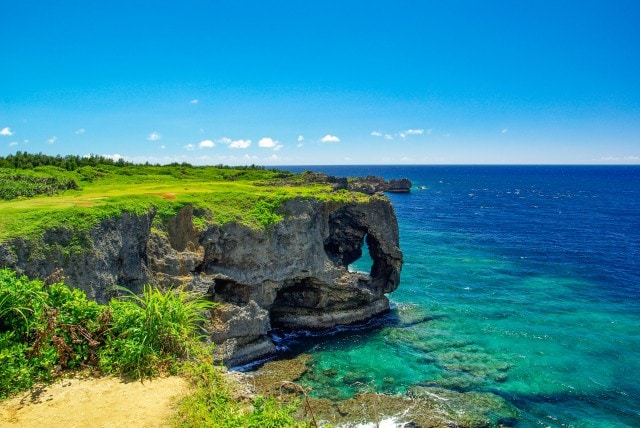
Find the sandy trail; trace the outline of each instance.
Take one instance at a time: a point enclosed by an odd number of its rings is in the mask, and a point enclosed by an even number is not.
[[[125,382],[118,378],[109,377],[78,379],[63,379],[53,384],[29,391],[4,401],[0,402],[0,427],[44,428],[49,427],[81,428],[88,427],[170,427],[170,418],[175,412],[177,399],[188,392],[187,382],[182,378],[174,376],[142,382]]]

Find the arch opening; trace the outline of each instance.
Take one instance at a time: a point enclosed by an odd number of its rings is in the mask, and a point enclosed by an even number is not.
[[[369,239],[369,234],[365,234],[362,239],[358,247],[358,252],[360,255],[357,259],[350,263],[347,267],[349,271],[355,273],[355,272],[365,274],[371,276],[373,268],[374,263],[368,243]]]
[[[277,328],[282,328],[293,327],[300,323],[298,319],[307,314],[311,314],[323,307],[326,299],[326,290],[323,290],[322,283],[312,278],[300,278],[286,282],[284,287],[278,291],[270,310],[270,316],[271,326]]]

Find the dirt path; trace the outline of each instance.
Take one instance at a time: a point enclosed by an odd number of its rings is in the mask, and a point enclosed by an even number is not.
[[[10,399],[0,402],[0,426],[34,428],[59,427],[71,428],[98,427],[170,427],[169,419],[175,411],[175,404],[178,398],[188,392],[187,382],[179,377],[158,378],[151,381],[126,383],[117,378],[103,377],[104,378],[65,379],[48,386],[18,395]]]

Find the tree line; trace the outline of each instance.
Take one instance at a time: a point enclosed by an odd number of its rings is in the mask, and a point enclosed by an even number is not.
[[[87,156],[70,155],[60,156],[62,155],[53,156],[40,153],[34,154],[19,151],[14,154],[10,154],[5,157],[0,157],[0,168],[31,169],[40,166],[52,166],[67,170],[72,171],[85,166],[109,165],[120,166],[131,166],[135,164],[123,160],[122,158],[116,160],[106,157],[92,154]]]
[[[145,166],[161,166],[159,163],[153,164],[146,162],[143,164],[137,164],[120,158],[116,160],[108,157],[93,154],[81,156],[77,155],[53,156],[40,153],[34,154],[26,152],[18,151],[14,154],[10,154],[4,157],[0,157],[0,168],[26,169],[30,169],[41,166],[53,166],[70,171],[74,171],[79,168],[87,166],[95,167],[101,165],[110,165],[119,167],[144,165]],[[228,166],[220,164],[215,168],[229,169],[252,170],[265,170],[265,167],[253,164],[248,166]],[[171,167],[181,167],[192,168],[193,166],[186,162],[174,162],[167,165]]]

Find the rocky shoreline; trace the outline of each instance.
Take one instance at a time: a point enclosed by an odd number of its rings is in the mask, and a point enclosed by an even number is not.
[[[312,416],[319,426],[327,423],[333,426],[354,426],[358,424],[368,424],[376,427],[383,420],[394,422],[394,426],[409,427],[434,427],[432,428],[511,426],[518,417],[518,411],[502,398],[492,393],[466,392],[459,392],[431,386],[411,386],[403,395],[389,395],[376,392],[370,384],[361,384],[361,392],[346,400],[337,400],[315,397],[313,391],[304,387],[303,377],[313,371],[314,359],[310,354],[302,354],[291,358],[268,361],[255,371],[245,373],[233,372],[229,375],[232,380],[239,383],[242,397],[248,398],[258,394],[277,397],[286,402],[300,402],[297,415],[300,419],[309,420]],[[332,371],[324,371],[320,376],[336,376]],[[358,380],[344,379],[346,383],[352,383]]]

